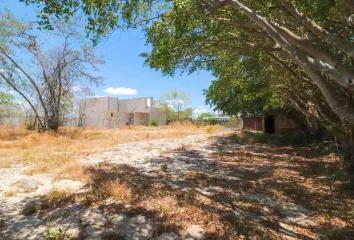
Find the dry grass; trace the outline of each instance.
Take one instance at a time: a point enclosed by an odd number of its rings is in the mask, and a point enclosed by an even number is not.
[[[281,201],[297,204],[309,209],[308,217],[314,224],[309,226],[293,223],[286,223],[292,228],[298,239],[320,239],[315,233],[322,234],[323,239],[353,239],[354,212],[351,208],[354,204],[352,191],[343,189],[346,179],[334,181],[323,177],[331,173],[339,162],[333,155],[313,157],[307,149],[289,147],[276,147],[268,145],[250,144],[242,148],[230,148],[221,141],[210,145],[219,149],[216,153],[209,156],[215,160],[217,168],[227,170],[229,175],[225,177],[216,176],[196,170],[188,172],[182,176],[178,176],[178,180],[183,180],[183,188],[172,188],[168,183],[174,183],[177,176],[165,166],[154,175],[144,175],[137,169],[124,165],[117,166],[104,163],[97,167],[84,169],[90,189],[83,193],[50,193],[39,202],[40,209],[45,210],[67,205],[76,202],[87,205],[98,205],[104,208],[106,213],[142,214],[150,218],[160,226],[159,233],[172,231],[183,235],[188,227],[194,224],[201,225],[206,231],[207,239],[287,239],[282,233],[282,225],[288,210],[283,208],[253,199],[243,198],[238,199],[229,193],[251,194],[260,193],[268,195],[270,200]],[[198,189],[211,186],[222,188],[225,192],[209,196],[201,193]],[[183,157],[199,154],[191,150],[179,149],[173,153]],[[240,217],[235,215],[234,210],[244,212],[254,216],[262,216],[262,220],[257,221],[248,216]],[[101,204],[107,198],[117,200],[111,205]],[[292,151],[301,152],[300,156],[293,156]],[[232,180],[229,176],[238,176],[241,180]]]
[[[182,235],[190,225],[197,224],[205,228],[208,239],[285,239],[281,227],[289,210],[249,198],[236,198],[230,193],[251,194],[266,194],[270,200],[297,204],[309,210],[308,217],[315,224],[307,226],[295,223],[285,223],[291,226],[297,239],[319,239],[318,234],[326,239],[354,239],[354,230],[353,191],[344,188],[347,182],[346,178],[331,178],[337,171],[340,163],[334,155],[315,155],[307,149],[288,146],[282,147],[252,142],[240,148],[236,147],[239,139],[224,137],[212,143],[208,146],[216,152],[210,156],[215,162],[214,167],[228,172],[228,176],[223,177],[197,170],[188,172],[181,176],[174,174],[167,164],[163,164],[156,174],[150,175],[143,174],[137,169],[124,165],[111,165],[105,162],[95,167],[84,167],[74,160],[75,155],[86,154],[106,148],[104,144],[115,144],[119,141],[126,142],[130,141],[184,136],[192,133],[209,131],[204,128],[197,128],[180,124],[172,127],[151,128],[147,127],[134,127],[111,131],[92,129],[63,129],[57,134],[42,134],[24,132],[10,141],[22,141],[22,144],[32,146],[33,150],[17,148],[21,159],[20,163],[41,165],[37,169],[32,166],[33,172],[52,171],[54,165],[46,164],[46,160],[58,164],[65,163],[58,171],[61,178],[70,178],[87,183],[88,188],[86,192],[75,193],[55,190],[49,192],[35,204],[26,205],[23,213],[29,215],[41,210],[45,215],[47,210],[66,206],[75,202],[85,205],[97,205],[104,208],[105,213],[142,214],[150,218],[160,226],[159,232],[175,232]],[[177,157],[198,157],[198,152],[185,145],[171,153],[162,154],[167,160],[172,153]],[[216,187],[221,188],[225,191],[208,196],[198,190],[206,187]],[[240,217],[235,215],[235,211],[242,211],[253,216],[262,216],[261,220],[256,221],[250,217]],[[182,188],[174,188],[170,186],[178,180],[183,180]],[[102,204],[104,199],[115,199],[114,203],[110,205]],[[80,150],[72,154],[77,146],[81,146]],[[44,151],[44,155],[34,153],[39,150]],[[293,152],[299,152],[301,156],[294,156]],[[40,137],[47,138],[48,143]],[[50,154],[51,150],[58,154]]]
[[[10,167],[16,164],[27,165],[31,166],[26,170],[26,174],[32,174],[52,172],[61,173],[58,175],[74,176],[80,180],[86,178],[83,174],[84,170],[75,159],[75,157],[83,156],[115,146],[119,144],[140,141],[168,138],[180,138],[190,134],[201,133],[212,133],[218,130],[219,126],[208,126],[198,127],[192,124],[182,123],[175,123],[170,126],[153,127],[137,126],[124,127],[120,129],[77,128],[61,128],[58,133],[49,132],[41,133],[30,131],[17,127],[0,127],[0,168]]]

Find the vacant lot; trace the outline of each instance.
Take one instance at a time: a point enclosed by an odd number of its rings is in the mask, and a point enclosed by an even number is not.
[[[320,155],[306,148],[258,143],[248,135],[225,132],[210,135],[204,133],[216,131],[214,127],[196,128],[192,126],[180,127],[151,129],[147,128],[118,130],[112,133],[99,130],[82,130],[75,138],[74,130],[65,130],[53,137],[49,134],[38,135],[37,145],[33,143],[29,133],[11,140],[18,143],[27,141],[32,144],[27,151],[37,150],[39,156],[44,156],[39,150],[48,151],[48,168],[41,159],[36,167],[34,159],[18,160],[21,166],[0,169],[0,228],[5,239],[26,239],[31,238],[57,239],[205,239],[354,239],[353,191],[346,189],[346,176],[339,176],[340,163],[335,155]],[[61,152],[65,152],[72,160],[65,162]],[[59,138],[55,142],[43,141],[42,136],[48,139]],[[1,147],[1,151],[7,152],[13,149]],[[66,145],[55,148],[53,143]],[[18,153],[14,152],[14,156],[24,156]],[[18,151],[27,150],[19,146]],[[32,152],[35,160],[37,152]],[[58,154],[61,160],[56,160]]]
[[[156,128],[152,127],[134,126],[117,129],[78,128],[61,128],[58,133],[40,133],[33,131],[29,131],[22,128],[0,127],[0,168],[4,168],[12,166],[15,164],[28,164],[32,166],[27,173],[38,173],[58,170],[58,167],[72,163],[73,157],[82,156],[109,148],[118,144],[158,139],[180,138],[191,134],[202,133],[212,133],[218,130],[219,126],[211,126],[197,127],[191,124],[176,123],[175,125]]]

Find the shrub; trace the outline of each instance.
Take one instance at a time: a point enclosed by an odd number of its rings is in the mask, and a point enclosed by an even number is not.
[[[4,228],[6,225],[5,220],[1,219],[0,220],[0,229]]]
[[[60,190],[52,189],[54,190],[50,190],[46,195],[41,196],[40,201],[38,208],[42,210],[47,209],[53,209],[59,207],[63,205],[74,203],[75,199],[75,195],[70,192],[64,190]]]
[[[152,119],[150,123],[151,127],[152,126],[158,127],[159,123],[159,121],[155,119]]]
[[[163,164],[162,166],[161,164],[161,171],[166,172],[168,172],[168,168],[167,164]]]
[[[67,229],[65,229],[58,227],[60,228],[51,228],[46,230],[45,233],[45,240],[66,240],[73,239],[71,235],[68,233]]]
[[[35,124],[31,123],[25,123],[25,129],[30,131],[34,131],[35,129]]]
[[[228,120],[227,125],[229,127],[234,128],[238,127],[238,122],[239,122],[238,118],[234,117],[232,117]]]
[[[22,214],[26,216],[29,216],[33,214],[37,211],[38,206],[37,206],[36,202],[32,201],[32,202],[27,203],[24,207],[22,211]]]

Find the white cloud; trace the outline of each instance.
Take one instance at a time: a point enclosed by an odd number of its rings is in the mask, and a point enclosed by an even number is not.
[[[201,113],[205,113],[206,112],[211,113],[212,111],[212,109],[206,106],[200,106],[196,108],[195,107],[194,112],[193,110],[195,116],[199,116]]]
[[[135,95],[139,92],[135,89],[122,87],[118,88],[114,88],[110,87],[103,91],[106,93],[108,93],[114,95]]]

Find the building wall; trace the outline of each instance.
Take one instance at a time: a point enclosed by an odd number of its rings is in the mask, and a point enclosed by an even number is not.
[[[147,113],[151,112],[151,108],[152,98],[144,97],[144,98],[124,99],[120,99],[119,102],[119,112],[129,112],[127,113],[134,112],[142,112]]]
[[[150,120],[151,112],[150,114],[146,113],[144,115],[143,113],[144,123],[146,125],[150,125]]]
[[[159,125],[166,125],[167,123],[166,113],[160,110],[161,111],[156,111],[158,110],[151,112],[151,116],[150,118],[151,120],[155,119],[153,120],[157,120],[159,121]]]
[[[280,134],[278,133],[291,132],[295,130],[299,128],[295,121],[289,118],[281,116],[275,116],[274,121],[275,133]],[[242,120],[242,128],[246,130],[263,131],[264,131],[264,119],[261,117],[243,117]]]
[[[80,111],[84,116],[83,115],[84,124],[88,126],[92,126],[97,127],[103,126],[104,111],[105,112],[106,111],[108,104],[108,98],[91,98],[93,99],[88,99],[80,102]]]
[[[295,121],[289,118],[284,117],[280,116],[276,116],[275,119],[275,132],[278,133],[290,132],[296,130],[294,129],[298,129],[298,125],[295,122]]]
[[[85,115],[84,120],[86,126],[103,127],[108,127],[110,128],[123,126],[130,122],[130,124],[141,125],[139,124],[150,125],[150,119],[158,119],[161,125],[166,125],[166,118],[165,113],[162,112],[162,108],[159,108],[160,105],[158,101],[153,101],[152,97],[137,98],[131,99],[119,99],[111,97],[99,97],[80,102],[80,106]],[[152,116],[149,115],[153,112]]]
[[[242,120],[243,126],[242,128],[246,130],[263,131],[263,127],[264,123],[263,122],[263,118],[261,117],[243,117],[243,122]]]
[[[150,113],[140,113],[136,112],[135,114],[134,112],[134,125],[147,125],[145,126],[149,125],[150,121]]]

